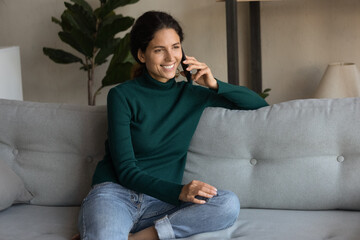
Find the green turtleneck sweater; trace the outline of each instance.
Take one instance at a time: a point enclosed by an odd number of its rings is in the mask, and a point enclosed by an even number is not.
[[[268,105],[259,95],[246,88],[217,81],[219,87],[217,91],[212,90],[199,86],[191,85],[186,82],[176,82],[174,78],[165,83],[159,82],[153,78],[146,72],[143,76],[126,82],[111,89],[108,95],[108,138],[105,144],[106,152],[104,159],[98,163],[93,179],[93,185],[108,181],[118,183],[127,188],[149,195],[166,202],[176,205],[180,204],[179,197],[182,188],[181,184],[189,145],[203,111],[207,107],[222,107],[230,109],[257,109]]]

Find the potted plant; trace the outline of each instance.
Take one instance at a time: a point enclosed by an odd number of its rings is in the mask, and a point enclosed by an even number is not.
[[[73,3],[65,2],[66,8],[59,19],[52,17],[52,21],[60,26],[61,30],[58,34],[61,40],[76,50],[82,56],[80,57],[60,49],[44,47],[42,52],[55,62],[60,64],[81,63],[80,69],[87,72],[88,90],[88,105],[95,105],[96,101],[96,97],[104,87],[123,82],[130,78],[131,70],[135,62],[130,52],[129,41],[129,33],[122,38],[115,36],[120,32],[127,30],[133,25],[134,21],[133,17],[123,16],[113,11],[119,7],[138,2],[138,0],[100,0],[100,6],[94,10],[86,0],[69,0]],[[101,85],[95,92],[93,88],[95,68],[105,63],[110,55],[113,55],[107,69],[106,74],[102,80]]]

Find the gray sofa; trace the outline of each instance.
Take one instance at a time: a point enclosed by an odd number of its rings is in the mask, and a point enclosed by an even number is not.
[[[282,103],[254,111],[234,111],[218,108],[208,108],[204,112],[189,148],[184,183],[194,179],[202,180],[222,189],[233,190],[239,197],[242,207],[238,221],[230,229],[197,235],[186,239],[197,240],[224,239],[267,240],[271,239],[288,240],[309,240],[332,239],[351,240],[360,239],[360,99],[343,99],[339,100],[300,100]],[[76,225],[80,203],[89,190],[91,177],[97,162],[102,158],[104,151],[104,141],[106,137],[106,106],[96,107],[0,100],[0,210],[0,240],[52,240],[69,239],[77,232]]]

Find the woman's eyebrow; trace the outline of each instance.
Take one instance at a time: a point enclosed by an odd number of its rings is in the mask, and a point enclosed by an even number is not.
[[[167,48],[164,46],[158,45],[160,46],[155,46],[152,48]],[[173,46],[180,45],[180,42],[178,42],[173,44],[171,45]]]
[[[163,46],[155,46],[152,48],[166,48]]]

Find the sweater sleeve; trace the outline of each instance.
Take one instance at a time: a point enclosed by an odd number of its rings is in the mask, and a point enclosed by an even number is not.
[[[180,203],[178,199],[182,188],[182,185],[166,181],[156,178],[148,174],[137,166],[137,160],[136,160],[132,144],[130,128],[131,120],[131,110],[124,96],[119,89],[114,88],[109,91],[108,98],[108,138],[111,157],[116,174],[121,185],[135,191],[147,194],[163,201],[176,205]]]
[[[211,90],[214,94],[210,98],[209,106],[214,107],[222,107],[230,109],[252,110],[267,106],[269,104],[261,97],[258,94],[247,88],[242,86],[238,86],[230,84],[217,80],[219,87],[217,91]]]

